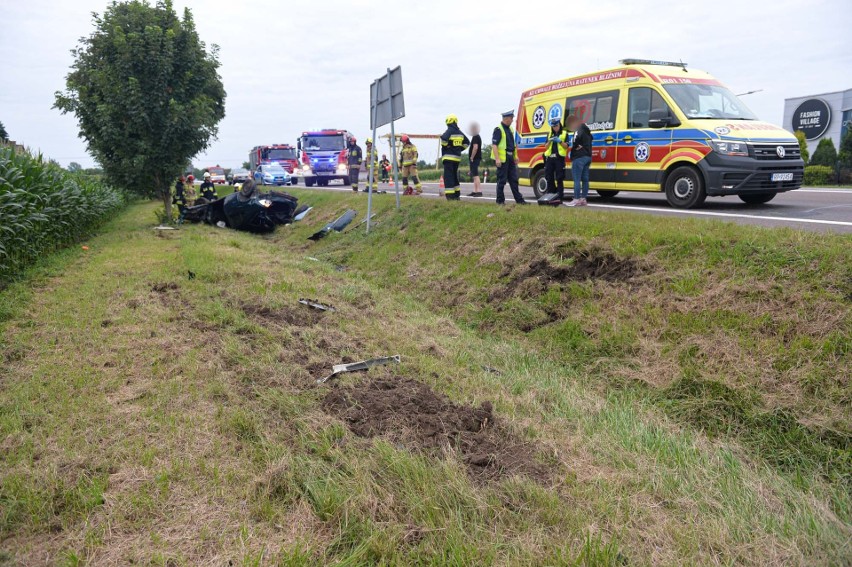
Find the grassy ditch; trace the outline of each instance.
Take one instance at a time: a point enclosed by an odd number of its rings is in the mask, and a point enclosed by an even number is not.
[[[849,437],[850,239],[676,219],[409,200],[394,214],[392,197],[375,197],[377,229],[368,238],[360,227],[310,244],[306,236],[350,206],[364,212],[366,196],[296,190],[301,199],[316,206],[305,221],[266,238],[198,225],[167,233],[152,231],[154,205],[133,206],[82,250],[67,250],[0,294],[4,316],[0,354],[0,546],[7,560],[24,564],[99,563],[346,565],[682,565],[687,564],[842,565],[850,559]],[[317,384],[334,363],[400,353],[403,362]],[[321,314],[296,303],[299,297],[317,298],[338,310]]]

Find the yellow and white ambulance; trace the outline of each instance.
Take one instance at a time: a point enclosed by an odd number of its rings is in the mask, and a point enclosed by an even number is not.
[[[682,63],[626,59],[616,68],[565,79],[531,88],[522,94],[516,122],[520,184],[533,187],[537,197],[545,192],[543,152],[550,128],[550,119],[576,115],[592,130],[594,142],[589,186],[604,198],[612,198],[620,191],[663,191],[672,207],[689,208],[700,206],[708,196],[736,195],[748,204],[767,203],[778,193],[802,187],[804,165],[796,137],[780,127],[760,121],[731,91],[706,72],[690,69]]]

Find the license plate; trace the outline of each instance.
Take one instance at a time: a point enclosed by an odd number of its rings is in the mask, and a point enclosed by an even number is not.
[[[793,181],[793,173],[775,173],[771,175],[771,182]]]

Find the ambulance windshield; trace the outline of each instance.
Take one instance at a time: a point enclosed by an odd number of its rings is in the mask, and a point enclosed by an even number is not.
[[[694,84],[665,84],[664,88],[674,100],[686,116],[691,119],[757,120],[756,116],[730,91],[726,88],[718,85]]]

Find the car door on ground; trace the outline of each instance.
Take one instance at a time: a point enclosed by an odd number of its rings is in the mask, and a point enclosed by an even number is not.
[[[649,121],[652,111],[664,110],[673,115],[668,105],[658,91],[649,87],[633,87],[628,90],[626,118],[626,128],[619,131],[617,137],[617,160],[615,181],[617,190],[660,190],[662,163],[671,151],[672,135],[672,128],[649,128]]]

